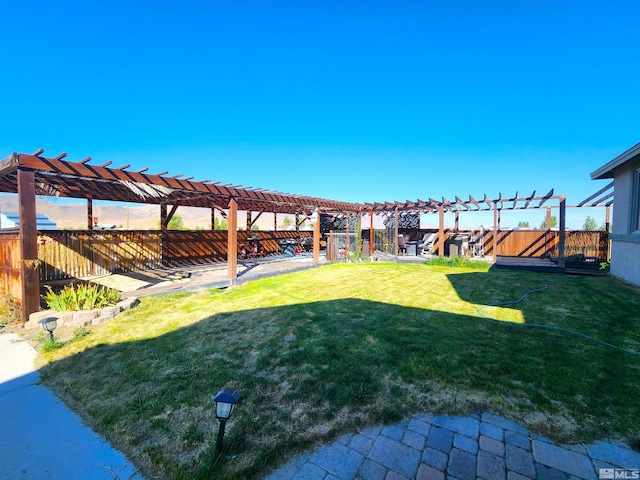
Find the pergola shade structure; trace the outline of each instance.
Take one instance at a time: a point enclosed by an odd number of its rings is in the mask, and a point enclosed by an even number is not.
[[[452,201],[447,198],[398,202],[370,203],[352,203],[203,180],[196,181],[181,174],[171,175],[166,172],[148,173],[148,168],[130,171],[130,164],[113,168],[110,162],[94,165],[90,157],[74,162],[66,160],[66,153],[52,158],[43,156],[44,151],[40,150],[32,154],[15,153],[0,162],[0,192],[17,193],[19,198],[19,239],[8,255],[16,255],[15,250],[19,250],[20,268],[0,265],[5,277],[11,276],[20,283],[22,320],[26,321],[30,313],[39,310],[39,289],[36,217],[36,195],[85,199],[87,203],[87,229],[93,229],[93,200],[160,205],[160,229],[166,233],[169,222],[179,206],[209,208],[212,212],[212,229],[214,211],[228,212],[227,257],[229,282],[234,284],[237,274],[237,210],[247,211],[247,230],[258,218],[251,218],[251,212],[279,214],[289,214],[310,217],[312,213],[333,215],[340,214],[370,215],[370,235],[373,231],[374,215],[394,215],[395,233],[397,239],[399,214],[404,213],[437,213],[439,217],[438,239],[435,248],[443,256],[445,240],[444,213],[455,213],[455,230],[458,231],[458,216],[460,212],[494,211],[493,254],[497,258],[499,245],[497,232],[500,228],[500,212],[504,210],[519,210],[547,208],[547,226],[551,223],[551,208],[559,208],[559,260],[563,263],[565,236],[565,211],[566,207],[565,195],[554,195],[553,190],[538,197],[534,191],[531,195],[506,197],[501,194],[491,200],[486,194],[479,200],[470,195],[467,201],[457,196]],[[613,186],[610,184],[575,207],[606,206],[609,224],[609,207],[613,201]],[[314,224],[313,242],[314,262],[318,264],[320,243],[320,220]],[[550,206],[551,201],[557,201],[558,205]]]
[[[0,162],[0,191],[19,194],[19,240],[21,261],[22,315],[24,320],[31,313],[39,310],[39,283],[37,265],[36,195],[87,199],[87,228],[93,228],[92,200],[153,204],[161,205],[161,229],[166,230],[169,221],[179,206],[200,207],[228,211],[228,274],[231,284],[235,282],[237,266],[237,210],[309,216],[315,211],[325,213],[349,213],[362,211],[363,205],[359,204],[221,183],[208,180],[195,181],[181,174],[169,176],[167,172],[147,173],[149,169],[129,170],[130,164],[113,168],[110,161],[99,165],[91,165],[91,156],[76,162],[65,160],[66,153],[52,158],[43,157],[44,149],[31,154],[14,153]],[[314,233],[314,261],[318,263],[319,241],[319,227],[317,223]]]
[[[493,211],[494,215],[493,227],[494,231],[493,239],[494,243],[493,248],[494,256],[498,256],[497,232],[500,228],[500,212],[504,210],[524,210],[536,208],[547,208],[547,225],[550,225],[550,207],[545,204],[551,200],[558,200],[560,231],[559,249],[561,262],[564,255],[564,242],[566,197],[562,195],[555,195],[552,189],[545,195],[537,196],[535,190],[530,196],[519,196],[517,192],[513,197],[505,197],[500,193],[497,198],[490,199],[485,193],[481,199],[476,199],[470,195],[468,200],[464,200],[457,196],[452,201],[444,197],[440,200],[433,199],[412,201],[408,200],[402,202],[368,203],[364,206],[373,214],[394,214],[397,218],[399,214],[408,212],[423,213],[437,213],[439,217],[439,233],[435,248],[440,256],[444,255],[445,232],[444,227],[444,213],[455,213],[455,225],[454,230],[458,230],[459,212],[470,212]]]

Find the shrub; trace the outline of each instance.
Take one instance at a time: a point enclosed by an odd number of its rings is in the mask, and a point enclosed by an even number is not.
[[[488,262],[478,260],[474,260],[459,256],[454,257],[437,257],[426,261],[425,264],[433,266],[441,266],[465,268],[483,271],[487,271],[490,266]]]
[[[19,322],[19,315],[18,311],[13,304],[7,294],[0,294],[0,328],[7,326],[11,323],[15,323]]]
[[[50,286],[46,286],[47,292],[43,297],[49,308],[58,311],[83,310],[88,310],[96,308],[100,308],[117,304],[121,297],[119,292],[114,289],[99,285],[78,284],[76,287],[70,285],[63,288],[59,293],[55,293]]]

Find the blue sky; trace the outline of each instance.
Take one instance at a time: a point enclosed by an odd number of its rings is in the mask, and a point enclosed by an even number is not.
[[[150,168],[150,174],[162,171],[204,179],[348,201],[364,202],[484,196],[555,192],[567,195],[569,205],[577,203],[605,185],[590,180],[589,173],[639,141],[638,114],[640,103],[640,37],[637,32],[639,1],[535,1],[247,2],[122,0],[81,2],[24,0],[2,4],[3,43],[0,49],[2,112],[0,119],[0,158],[15,152],[31,153],[42,146],[51,157],[66,151],[72,161],[92,156],[95,163],[131,164],[131,169]],[[534,227],[544,218],[543,212],[535,212]]]

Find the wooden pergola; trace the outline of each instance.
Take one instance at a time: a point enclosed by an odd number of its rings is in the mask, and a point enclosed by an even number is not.
[[[547,225],[551,224],[551,207],[545,204],[549,201],[554,200],[558,202],[559,214],[559,228],[560,232],[559,247],[561,267],[564,255],[566,212],[566,197],[562,195],[554,195],[553,189],[545,195],[537,196],[535,190],[530,196],[519,196],[517,192],[513,197],[505,197],[500,193],[497,198],[490,199],[485,193],[482,199],[476,199],[470,195],[467,201],[455,195],[455,200],[450,200],[444,197],[440,200],[435,199],[410,201],[411,200],[380,203],[366,203],[365,207],[370,213],[370,218],[379,213],[394,214],[396,219],[395,225],[397,238],[398,224],[397,220],[400,213],[437,213],[439,217],[439,227],[438,236],[435,246],[440,256],[444,256],[445,229],[444,222],[444,213],[453,213],[455,217],[454,231],[459,229],[459,212],[471,212],[492,211],[494,216],[493,229],[493,251],[497,258],[498,252],[497,232],[500,228],[500,215],[503,210],[521,210],[547,208]]]
[[[564,263],[566,219],[566,208],[603,206],[607,208],[606,223],[609,224],[609,208],[613,201],[613,182],[579,204],[571,207],[567,207],[565,195],[554,195],[553,189],[544,195],[536,195],[535,190],[531,195],[506,197],[500,194],[495,198],[489,198],[486,194],[479,200],[470,195],[466,201],[455,195],[455,200],[440,199],[359,204],[267,190],[204,180],[196,181],[182,174],[170,175],[166,172],[148,173],[148,168],[130,170],[130,164],[113,168],[110,162],[94,165],[90,156],[77,162],[65,160],[66,153],[52,158],[43,156],[44,149],[31,154],[14,153],[0,162],[0,192],[17,193],[19,198],[19,270],[23,321],[28,320],[29,314],[39,310],[39,295],[38,256],[36,220],[36,195],[85,199],[87,203],[87,230],[94,228],[93,200],[150,204],[160,205],[160,229],[163,234],[167,234],[169,222],[179,206],[211,208],[211,228],[214,229],[214,211],[227,212],[228,229],[227,240],[228,277],[230,284],[235,284],[237,276],[238,210],[247,212],[247,231],[263,213],[300,215],[307,219],[313,214],[369,214],[371,233],[376,214],[394,215],[396,239],[398,232],[398,218],[401,213],[437,213],[439,217],[438,239],[435,247],[443,257],[446,237],[444,222],[445,213],[455,214],[455,230],[458,230],[460,212],[493,211],[493,251],[496,259],[499,253],[498,232],[500,228],[500,215],[503,210],[547,209],[547,225],[551,225],[551,208],[559,208],[559,232],[558,247],[560,266]],[[315,221],[313,236],[313,263],[319,263],[320,238],[320,221]],[[396,242],[394,255],[398,256],[398,247]],[[251,212],[258,212],[252,220]],[[549,205],[553,201],[557,201],[557,205]]]
[[[29,314],[39,310],[39,284],[38,269],[33,267],[38,263],[36,217],[36,195],[85,199],[87,203],[87,227],[90,231],[94,227],[93,200],[100,200],[161,205],[160,225],[162,231],[166,231],[170,221],[179,206],[211,208],[212,228],[215,210],[228,211],[228,277],[233,285],[237,276],[237,210],[248,212],[247,227],[252,225],[250,212],[259,212],[253,223],[264,212],[300,215],[308,218],[312,213],[348,213],[361,212],[365,205],[280,192],[204,180],[195,181],[181,174],[168,176],[168,172],[148,173],[148,168],[129,170],[130,165],[111,167],[112,161],[93,166],[91,156],[76,162],[65,160],[65,153],[52,158],[45,157],[42,149],[32,154],[14,153],[0,162],[0,191],[19,194],[19,234],[23,321],[28,320]],[[320,235],[319,222],[315,222],[313,239],[313,251],[314,263],[319,263]]]
[[[365,207],[371,217],[371,227],[373,231],[373,215],[378,214],[393,214],[395,218],[395,237],[398,237],[398,218],[400,213],[437,213],[439,217],[438,237],[434,248],[438,250],[439,256],[444,256],[445,229],[444,224],[444,213],[454,213],[454,231],[459,230],[459,216],[461,212],[471,212],[492,211],[494,216],[493,229],[493,251],[496,257],[499,253],[497,237],[497,233],[500,228],[501,214],[502,210],[513,210],[546,209],[546,226],[551,225],[551,211],[556,207],[559,211],[559,240],[558,244],[560,268],[564,263],[564,258],[566,235],[566,208],[605,207],[605,224],[608,232],[610,220],[610,208],[614,201],[613,182],[607,185],[584,200],[575,205],[566,206],[566,195],[554,195],[553,189],[544,195],[536,195],[536,190],[527,196],[519,196],[517,191],[512,197],[506,197],[499,193],[498,197],[493,199],[484,194],[482,199],[475,199],[471,194],[466,201],[455,195],[455,200],[450,200],[444,197],[440,200],[435,199],[410,201],[410,200],[379,203],[365,203]],[[549,205],[549,201],[557,201],[557,205]],[[396,255],[398,254],[396,245]]]

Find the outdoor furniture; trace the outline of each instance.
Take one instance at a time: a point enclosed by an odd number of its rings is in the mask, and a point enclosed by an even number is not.
[[[449,238],[445,246],[448,247],[448,253],[449,257],[453,257],[460,256],[462,257],[467,256],[469,243],[469,235],[464,233],[453,233]]]
[[[469,240],[469,247],[471,256],[484,256],[484,228],[481,226],[480,230],[478,235],[472,235]]]
[[[295,248],[298,242],[294,239],[288,238],[289,239],[284,239],[279,242],[279,243],[281,247],[281,254],[287,256],[295,256]]]
[[[437,238],[437,233],[425,233],[422,239],[418,244],[418,248],[420,251],[420,255],[425,255],[432,252]]]
[[[417,246],[418,242],[416,241],[405,241],[406,249],[406,254],[410,256],[417,256]]]
[[[404,235],[399,235],[398,238],[398,253],[401,255],[406,255],[407,253],[407,244],[406,246]]]

